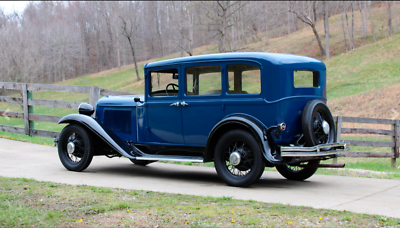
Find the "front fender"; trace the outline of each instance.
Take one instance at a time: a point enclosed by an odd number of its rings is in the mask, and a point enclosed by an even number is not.
[[[92,132],[96,135],[113,149],[123,156],[131,159],[135,159],[136,155],[128,145],[124,142],[114,133],[106,127],[91,117],[86,115],[78,114],[70,114],[60,119],[59,124],[66,123],[74,124],[78,124],[83,126],[87,129]]]
[[[206,148],[205,160],[210,161],[215,147],[218,136],[221,136],[221,133],[225,133],[225,130],[220,130],[229,125],[234,126],[234,125],[238,126],[239,125],[250,131],[256,138],[262,150],[263,155],[266,160],[272,164],[276,165],[283,164],[283,160],[280,155],[278,150],[277,152],[272,137],[268,134],[269,130],[258,120],[250,116],[238,114],[239,115],[230,116],[222,120],[218,123],[214,127],[209,135]],[[232,129],[230,128],[224,128],[227,129]]]

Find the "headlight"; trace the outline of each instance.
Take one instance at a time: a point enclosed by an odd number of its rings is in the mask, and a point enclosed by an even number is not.
[[[91,116],[94,112],[94,107],[87,103],[81,103],[78,109],[79,114],[81,114]]]

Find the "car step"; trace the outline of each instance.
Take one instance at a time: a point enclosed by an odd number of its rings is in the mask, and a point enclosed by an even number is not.
[[[160,160],[165,161],[174,161],[187,162],[202,163],[203,161],[203,157],[186,156],[170,155],[151,155],[147,154],[145,155],[136,157],[136,160],[141,160],[156,161]]]

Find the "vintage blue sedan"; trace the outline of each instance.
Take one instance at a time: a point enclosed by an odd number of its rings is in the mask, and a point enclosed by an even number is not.
[[[104,155],[109,157],[122,156],[129,158],[134,164],[143,166],[156,161],[214,162],[217,173],[228,185],[245,187],[250,185],[259,179],[266,167],[275,167],[285,177],[292,180],[303,180],[312,176],[320,166],[320,161],[336,157],[337,153],[348,149],[348,144],[335,141],[335,125],[330,111],[326,104],[326,68],[324,63],[316,59],[297,55],[270,53],[224,53],[180,58],[150,63],[144,65],[145,81],[145,95],[108,96],[99,100],[95,108],[86,103],[82,103],[77,114],[68,115],[62,118],[59,123],[68,124],[63,130],[57,140],[59,157],[66,169],[73,171],[81,171],[87,168],[95,155]]]

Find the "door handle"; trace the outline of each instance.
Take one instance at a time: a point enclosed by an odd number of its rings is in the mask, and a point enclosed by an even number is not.
[[[182,104],[180,105],[184,106],[188,106],[188,104],[184,101],[180,103]]]
[[[170,104],[170,106],[179,106],[179,102],[175,102],[175,103]]]

